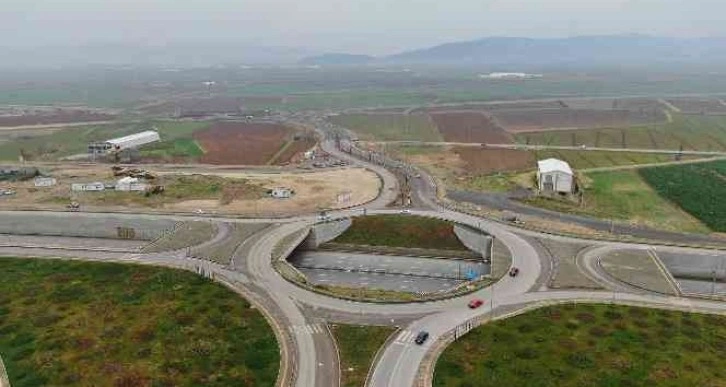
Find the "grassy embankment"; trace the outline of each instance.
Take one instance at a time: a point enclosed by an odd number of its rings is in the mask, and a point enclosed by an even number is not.
[[[621,386],[625,385],[692,386],[723,386],[726,374],[722,359],[726,356],[726,317],[684,313],[632,307],[595,305],[568,305],[545,308],[505,320],[491,323],[475,329],[448,347],[439,359],[434,376],[434,386]]]
[[[454,224],[450,222],[432,218],[404,215],[373,215],[353,218],[352,226],[332,242],[334,243],[360,245],[411,248],[418,248],[444,250],[466,250],[465,246],[460,242],[454,232]]]
[[[271,386],[276,380],[280,358],[275,337],[263,316],[247,302],[225,287],[188,272],[144,266],[9,258],[0,258],[0,272],[4,273],[0,286],[0,350],[13,386],[66,385],[158,385]]]
[[[332,325],[331,330],[336,339],[340,353],[341,383],[341,387],[363,387],[365,383],[366,377],[374,357],[379,348],[383,345],[385,341],[395,330],[393,327],[375,326]]]

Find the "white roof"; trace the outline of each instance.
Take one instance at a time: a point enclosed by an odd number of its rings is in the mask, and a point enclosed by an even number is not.
[[[130,177],[125,177],[118,180],[118,184],[129,184],[136,183],[138,182],[138,178]]]
[[[538,161],[538,169],[540,173],[554,172],[557,171],[566,173],[571,175],[573,174],[572,170],[567,162],[557,159],[552,158]]]
[[[122,137],[108,140],[106,142],[114,145],[118,144],[122,144],[148,137],[153,137],[158,138],[158,132],[151,130],[137,133]]]

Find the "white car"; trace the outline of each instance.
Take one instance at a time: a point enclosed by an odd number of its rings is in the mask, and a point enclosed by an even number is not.
[[[408,209],[402,209],[400,212],[400,214],[409,214],[412,212]]]

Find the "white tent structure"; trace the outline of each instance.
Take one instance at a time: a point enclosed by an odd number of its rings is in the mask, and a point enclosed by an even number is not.
[[[574,186],[574,174],[568,163],[558,159],[552,158],[538,161],[538,168],[537,175],[539,190],[543,192],[572,193]]]
[[[107,140],[106,143],[111,145],[110,149],[119,150],[131,148],[135,148],[143,145],[155,142],[160,141],[160,137],[157,131],[150,130],[114,139]]]

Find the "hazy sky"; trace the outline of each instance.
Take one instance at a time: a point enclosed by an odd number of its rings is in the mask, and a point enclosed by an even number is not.
[[[674,36],[726,36],[726,2],[722,0],[0,0],[0,46],[37,45],[118,41],[161,43],[175,41],[227,40],[264,46],[283,46],[377,54],[394,52],[403,49],[424,47],[444,42],[491,36],[513,36],[546,37],[582,35],[638,33]]]

